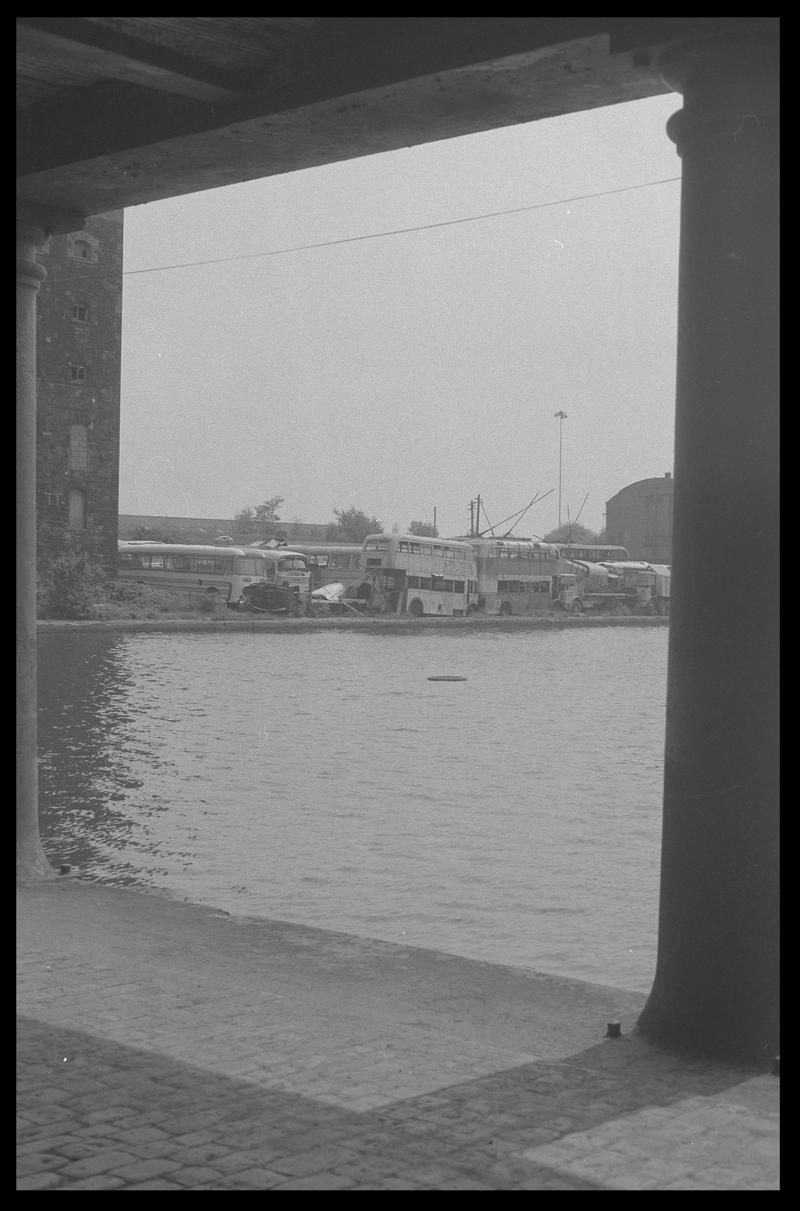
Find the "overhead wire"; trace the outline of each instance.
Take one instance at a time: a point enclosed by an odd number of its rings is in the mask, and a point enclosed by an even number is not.
[[[414,233],[516,214],[570,203],[615,195],[675,182],[682,179],[678,176],[644,183],[518,207],[455,219],[403,228],[371,233],[285,248],[189,262],[124,271],[122,276],[132,276],[184,268],[229,263],[238,261],[286,255],[370,240]]]

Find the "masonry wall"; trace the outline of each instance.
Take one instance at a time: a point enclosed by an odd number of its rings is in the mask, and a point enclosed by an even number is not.
[[[288,539],[304,539],[308,541],[323,542],[334,523],[323,524],[296,522],[278,522],[265,528],[263,534],[254,530],[244,532],[235,519],[190,518],[154,515],[119,515],[119,538],[130,539],[143,530],[152,531],[175,542],[205,544],[214,542],[223,534],[240,541],[283,534]]]
[[[39,291],[37,329],[37,537],[40,566],[64,551],[83,552],[110,566],[116,560],[119,465],[123,211],[91,217],[83,230],[52,239],[38,255],[48,274]]]

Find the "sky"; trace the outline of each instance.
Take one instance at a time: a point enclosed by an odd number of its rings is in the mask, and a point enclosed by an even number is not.
[[[629,483],[673,471],[680,160],[664,129],[681,97],[668,95],[390,152],[130,208],[125,211],[120,494],[121,513],[225,518],[276,495],[283,497],[281,520],[330,523],[336,510],[357,508],[389,529],[435,518],[440,534],[454,536],[469,530],[470,501],[481,494],[484,522],[495,525],[540,498],[517,524],[515,535],[544,534],[568,519],[597,531],[604,525],[606,501]]]

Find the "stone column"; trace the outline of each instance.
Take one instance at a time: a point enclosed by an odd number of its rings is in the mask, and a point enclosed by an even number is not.
[[[36,582],[36,312],[38,289],[47,272],[36,260],[36,248],[47,238],[45,229],[32,223],[17,223],[17,491],[16,495],[17,651],[17,878],[50,876],[54,873],[44,854],[39,837],[37,791]]]
[[[658,958],[653,987],[637,1029],[656,1042],[719,1058],[768,1064],[778,1051],[777,649],[778,645],[777,423],[778,373],[777,298],[778,250],[777,39],[767,34],[694,43],[670,50],[661,64],[665,81],[683,94],[684,107],[667,124],[683,164],[680,259],[673,558]]]

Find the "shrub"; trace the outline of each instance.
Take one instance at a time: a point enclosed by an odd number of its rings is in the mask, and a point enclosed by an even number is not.
[[[199,597],[189,594],[137,583],[131,580],[105,579],[102,571],[84,557],[73,554],[63,554],[49,561],[42,569],[37,585],[37,616],[43,619],[97,620],[177,618],[226,617],[228,605],[216,595],[209,594]]]
[[[48,562],[37,579],[37,616],[41,618],[62,619],[79,619],[91,617],[91,608],[101,589],[104,574],[83,555],[65,553]]]
[[[227,605],[217,594],[205,594],[201,600],[197,603],[196,607],[201,614],[212,615],[224,615],[227,611]]]
[[[166,616],[178,618],[188,618],[202,616],[224,617],[227,612],[227,605],[217,597],[211,595],[200,597],[140,584],[126,580],[111,580],[102,585],[90,609],[89,617],[99,620],[130,619],[155,619]]]

